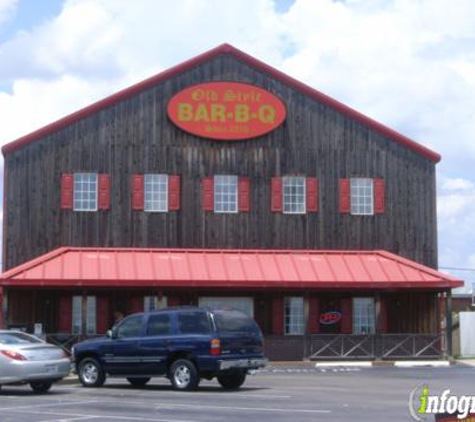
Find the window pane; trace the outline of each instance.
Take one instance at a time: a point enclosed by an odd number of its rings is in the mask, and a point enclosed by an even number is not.
[[[297,213],[301,214],[306,212],[305,193],[305,177],[283,177],[283,213]]]
[[[76,211],[97,211],[97,173],[74,173],[74,192],[73,209]]]
[[[220,213],[237,213],[237,200],[238,180],[237,176],[218,175],[214,177],[214,211]]]
[[[234,309],[238,310],[251,317],[253,316],[254,303],[252,298],[232,297],[199,297],[199,306],[203,307],[207,307],[215,309]]]
[[[145,174],[144,179],[145,195],[144,210],[150,212],[168,212],[168,175],[162,174]]]
[[[80,334],[82,330],[82,296],[73,296],[72,305],[72,333],[75,334]]]
[[[151,315],[148,320],[147,335],[152,336],[168,335],[171,334],[171,323],[170,318],[168,314],[157,314],[155,315]]]
[[[120,338],[137,337],[142,335],[142,315],[135,315],[124,319],[122,323],[118,326],[117,331],[117,337]]]
[[[206,334],[210,332],[210,323],[208,319],[206,312],[183,312],[178,314],[178,321],[179,329],[182,334]]]
[[[373,298],[353,298],[353,334],[375,334],[375,303]]]
[[[351,214],[356,215],[370,215],[374,214],[373,209],[374,200],[373,195],[373,180],[369,178],[350,178],[351,194]]]
[[[235,310],[217,310],[214,312],[216,324],[218,329],[221,334],[234,333],[242,333],[259,334],[259,329],[257,325],[253,319],[239,311]]]
[[[303,302],[303,297],[287,297],[285,299],[284,320],[285,334],[292,335],[302,335],[304,332]]]
[[[87,334],[96,334],[96,297],[94,296],[88,296],[87,299],[87,315],[86,326]]]

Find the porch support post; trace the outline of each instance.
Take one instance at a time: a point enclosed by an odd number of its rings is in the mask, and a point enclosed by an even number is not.
[[[303,324],[304,328],[303,345],[303,359],[305,360],[309,358],[310,333],[309,320],[309,293],[305,291],[303,301]]]
[[[446,339],[445,344],[446,345],[445,350],[445,354],[447,358],[451,358],[453,353],[452,344],[452,294],[450,289],[446,294],[445,301],[445,335]]]
[[[87,334],[87,291],[83,291],[82,294],[81,309],[82,307],[81,318],[81,334],[82,338],[85,338]]]
[[[375,331],[376,337],[375,335],[374,349],[375,357],[378,359],[382,359],[382,339],[380,335],[382,331],[381,328],[381,296],[380,292],[376,292],[374,296],[375,304]]]

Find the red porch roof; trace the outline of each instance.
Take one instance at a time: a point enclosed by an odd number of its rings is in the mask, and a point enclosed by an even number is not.
[[[334,109],[353,120],[378,132],[384,136],[409,148],[421,155],[436,163],[442,158],[439,154],[407,137],[328,96],[295,79],[276,69],[228,44],[223,44],[219,46],[138,83],[90,105],[63,118],[3,146],[1,152],[5,155],[37,140],[62,129],[89,116],[154,86],[174,76],[191,69],[221,54],[230,54],[250,66],[264,73]]]
[[[232,250],[198,249],[88,248],[63,247],[2,273],[0,280],[0,286],[27,286],[72,287],[76,286],[115,287],[185,287],[230,288],[357,289],[394,289],[405,288],[441,290],[464,285],[462,281],[386,251],[331,251],[309,250]]]

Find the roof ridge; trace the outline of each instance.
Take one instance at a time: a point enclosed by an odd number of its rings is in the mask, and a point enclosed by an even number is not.
[[[62,129],[94,113],[102,110],[149,88],[175,75],[190,69],[221,54],[231,54],[245,63],[295,89],[321,102],[365,126],[369,127],[383,135],[411,149],[421,155],[436,163],[440,161],[441,157],[438,153],[426,147],[354,109],[265,63],[227,43],[225,43],[201,54],[169,68],[157,74],[130,86],[61,118],[51,123],[17,139],[3,146],[2,151],[4,156],[9,153],[54,132]]]

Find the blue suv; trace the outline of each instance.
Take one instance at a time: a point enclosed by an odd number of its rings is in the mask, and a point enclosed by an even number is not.
[[[73,353],[80,382],[86,387],[100,387],[105,381],[107,376],[124,377],[134,386],[143,386],[154,376],[167,376],[176,390],[195,390],[198,386],[201,378],[210,380],[215,377],[224,389],[238,389],[244,382],[248,371],[264,367],[267,362],[263,354],[263,336],[258,326],[253,319],[236,310],[189,307],[177,307],[157,311],[133,314],[123,320],[107,333],[107,337],[84,341],[76,344],[73,349]]]

